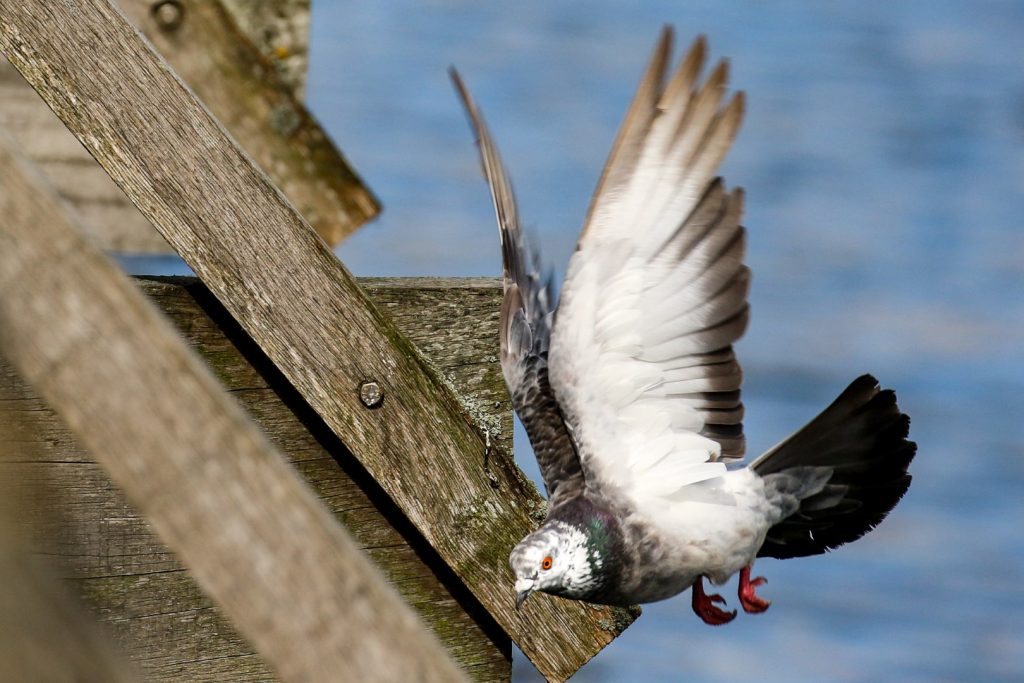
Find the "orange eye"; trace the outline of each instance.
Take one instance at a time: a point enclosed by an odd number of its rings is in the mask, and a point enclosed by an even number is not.
[[[548,556],[542,560],[541,565],[541,569],[546,571],[552,568],[553,562],[552,557]]]

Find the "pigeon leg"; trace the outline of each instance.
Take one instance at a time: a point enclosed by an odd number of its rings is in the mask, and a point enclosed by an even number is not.
[[[739,587],[738,594],[741,605],[747,613],[761,613],[767,610],[772,602],[756,595],[755,591],[756,587],[764,584],[768,581],[763,577],[750,578],[751,567],[749,566],[742,569],[740,573]]]
[[[692,607],[694,612],[706,623],[710,625],[721,625],[731,621],[736,617],[737,611],[728,612],[716,607],[714,603],[725,604],[725,599],[719,594],[708,595],[704,592],[703,581],[704,576],[699,576],[691,588],[692,596]]]

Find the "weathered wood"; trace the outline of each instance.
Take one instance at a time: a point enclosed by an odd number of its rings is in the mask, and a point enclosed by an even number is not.
[[[0,521],[0,583],[4,588],[0,593],[0,681],[45,681],[49,683],[124,683],[136,680],[129,668],[116,653],[110,640],[86,615],[65,587],[59,585],[51,570],[21,539],[15,525],[16,517],[9,519],[5,516]],[[7,493],[10,482],[0,481],[0,493]],[[25,487],[19,484],[20,492],[25,493]]]
[[[174,251],[96,162],[15,68],[5,59],[0,59],[0,127],[19,142],[25,152],[40,168],[64,200],[75,206],[85,229],[105,250],[153,253]]]
[[[507,554],[516,542],[534,527],[542,499],[509,458],[491,457],[485,470],[486,445],[451,392],[432,370],[419,361],[413,347],[387,316],[376,309],[340,263],[268,181],[231,142],[217,124],[107,2],[0,0],[0,47],[161,232],[418,529],[546,677],[565,679],[632,621],[631,613],[544,597],[515,612]],[[385,399],[381,408],[367,411],[358,398],[358,386],[370,378],[384,387]]]
[[[335,245],[381,211],[377,201],[271,62],[264,58],[234,22],[219,0],[179,0],[182,10],[180,26],[165,31],[152,11],[153,0],[119,0],[120,6],[177,73],[328,244]]]
[[[58,417],[0,359],[0,433],[14,437],[0,442],[0,478],[32,487],[37,493],[23,503],[31,535],[46,553],[60,556],[66,573],[95,609],[114,627],[122,645],[150,681],[202,680],[245,681],[272,676],[203,595],[134,509],[71,436]],[[386,496],[381,492],[202,285],[190,277],[139,281],[145,291],[169,317],[226,388],[289,459],[407,601],[411,604],[470,678],[481,681],[509,681],[511,645],[507,636],[419,537]],[[493,448],[511,449],[511,408],[494,354],[501,289],[497,279],[477,282],[411,280],[425,287],[412,289],[406,281],[367,280],[376,302],[407,322],[410,335],[433,363],[461,389],[466,387],[469,400],[503,430],[494,435]],[[444,349],[436,345],[434,329],[445,328],[449,343]]]
[[[232,16],[245,19],[249,32],[264,36],[272,56],[262,56],[217,1],[184,1],[185,20],[175,32],[160,31],[150,11],[152,0],[123,0],[124,7],[240,144],[270,176],[328,243],[334,245],[380,212],[379,204],[293,92],[299,74],[305,67],[304,37],[308,27],[308,0],[306,17],[302,17],[301,1],[275,7],[276,3],[236,3]],[[74,206],[90,234],[107,250],[146,253],[174,251],[5,58],[0,60],[0,126],[14,137],[64,198]],[[271,45],[288,48],[290,57],[279,58]]]
[[[239,27],[267,60],[274,64],[282,78],[289,86],[299,100],[303,100],[308,67],[310,11],[310,0],[221,0]]]
[[[0,198],[0,351],[61,417],[152,524],[157,533],[282,679],[307,681],[362,680],[462,680],[462,675],[439,645],[280,454],[230,397],[154,306],[72,224],[55,197],[26,161],[6,143],[0,145],[0,175],[5,181]]]

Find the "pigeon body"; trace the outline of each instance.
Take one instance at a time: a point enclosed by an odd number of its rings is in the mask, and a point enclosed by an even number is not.
[[[909,487],[907,468],[917,448],[908,439],[909,419],[898,410],[894,394],[867,374],[854,381],[827,409],[798,432],[745,467],[727,466],[744,456],[740,369],[731,345],[744,333],[749,314],[741,190],[727,191],[715,173],[737,133],[744,108],[742,92],[725,102],[727,67],[723,61],[700,83],[707,46],[700,37],[672,73],[667,73],[673,32],[664,30],[617,137],[592,202],[556,308],[550,281],[539,276],[538,259],[521,232],[516,203],[498,152],[481,115],[457,73],[451,73],[476,134],[499,225],[505,293],[501,313],[501,362],[513,404],[530,438],[550,498],[547,520],[513,549],[509,562],[516,576],[517,607],[534,591],[598,603],[625,605],[662,600],[693,587],[693,610],[709,624],[724,624],[736,614],[720,610],[721,596],[703,593],[703,578],[719,584],[740,573],[739,602],[747,612],[762,612],[769,605],[754,591],[765,579],[749,577],[756,556],[793,557],[818,554],[862,536],[881,521]]]

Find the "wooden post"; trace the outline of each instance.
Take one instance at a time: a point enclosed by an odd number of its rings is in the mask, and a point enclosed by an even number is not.
[[[65,576],[115,633],[125,652],[136,661],[147,681],[213,680],[236,683],[273,677],[266,665],[198,589],[188,573],[58,417],[0,358],[0,436],[0,481],[31,488],[23,503],[25,524],[37,546],[46,554],[60,559]],[[400,594],[413,607],[470,679],[483,682],[509,681],[511,674],[511,643],[507,635],[428,546],[399,511],[200,282],[193,277],[136,280],[251,417],[284,454]],[[511,448],[511,408],[495,353],[502,284],[496,279],[463,280],[413,278],[361,280],[377,305],[391,312],[427,359],[459,389],[461,402],[472,405],[491,427],[493,452],[507,454]]]
[[[566,679],[634,619],[630,612],[543,597],[516,613],[507,556],[514,543],[536,526],[535,514],[543,502],[510,460],[496,457],[485,461],[485,441],[464,415],[465,410],[386,315],[378,311],[321,240],[121,16],[108,2],[21,0],[0,0],[0,48],[107,170],[364,467],[545,676]],[[371,411],[359,399],[359,386],[371,379],[383,388],[383,405]]]
[[[7,144],[0,144],[0,175],[5,181],[0,197],[0,352],[57,412],[144,514],[155,530],[284,681],[374,680],[443,682],[465,680],[445,652],[291,468],[136,287],[75,229],[39,176]]]

